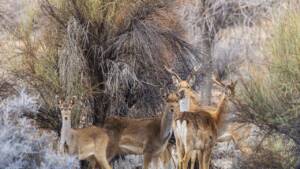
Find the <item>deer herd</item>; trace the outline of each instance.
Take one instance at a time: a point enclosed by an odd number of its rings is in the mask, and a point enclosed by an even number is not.
[[[176,87],[175,91],[169,91],[163,94],[164,107],[163,111],[159,116],[148,118],[141,118],[135,119],[123,117],[107,117],[102,127],[94,126],[74,130],[71,126],[71,112],[75,103],[74,99],[67,101],[59,101],[59,105],[62,121],[60,144],[59,148],[62,153],[68,153],[76,156],[81,160],[91,159],[94,168],[98,167],[106,169],[111,169],[109,162],[117,155],[125,155],[130,154],[143,155],[144,159],[144,169],[150,168],[150,163],[156,165],[160,160],[165,167],[172,159],[172,155],[169,148],[174,146],[168,142],[174,132],[176,143],[175,147],[177,160],[177,168],[182,169],[187,169],[189,161],[193,169],[197,160],[200,169],[209,169],[212,150],[221,135],[219,131],[222,127],[223,121],[227,113],[226,107],[229,100],[234,96],[236,83],[225,84],[213,77],[213,81],[223,89],[223,95],[217,106],[206,106],[202,105],[197,93],[191,87],[195,80],[195,71],[192,72],[186,80],[182,80],[176,73],[165,66],[166,71],[172,75],[173,82]],[[229,138],[235,140],[232,134]]]

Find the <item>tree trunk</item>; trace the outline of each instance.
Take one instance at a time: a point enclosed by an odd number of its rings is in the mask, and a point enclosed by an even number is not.
[[[208,30],[204,30],[203,38],[205,39],[203,45],[203,50],[204,54],[203,59],[204,63],[203,63],[205,71],[203,86],[201,94],[201,99],[203,104],[205,105],[209,105],[211,104],[212,90],[212,81],[211,79],[213,70],[212,61],[212,42],[211,37]]]

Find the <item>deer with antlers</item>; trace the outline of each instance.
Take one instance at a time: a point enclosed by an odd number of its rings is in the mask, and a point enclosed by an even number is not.
[[[234,94],[234,89],[236,82],[229,85],[225,85],[221,82],[216,80],[217,83],[223,87],[230,90],[223,95],[221,100],[217,107],[217,108],[206,106],[201,105],[197,95],[191,87],[193,85],[195,77],[194,75],[197,71],[195,68],[192,72],[188,77],[187,80],[183,80],[173,71],[165,66],[165,68],[168,72],[172,74],[172,79],[177,88],[177,90],[181,97],[179,104],[180,109],[177,116],[189,116],[186,114],[197,114],[198,118],[204,120],[208,118],[211,124],[209,128],[205,127],[199,128],[198,132],[209,133],[213,138],[209,143],[214,143],[217,136],[217,130],[221,126],[228,97]],[[193,169],[197,157],[200,162],[200,167],[205,169],[209,167],[209,159],[212,148],[212,146],[207,146],[201,150],[197,149],[192,150],[191,145],[188,152],[187,150],[189,145],[186,140],[192,140],[193,138],[197,138],[195,130],[194,132],[190,126],[189,128],[184,120],[182,123],[175,121],[174,126],[174,133],[176,138],[177,144],[177,153],[179,160],[179,167],[187,168],[189,160],[191,160],[191,166]],[[196,117],[193,118],[187,118],[186,121],[196,121],[193,123],[197,124]],[[208,140],[202,137],[197,137],[203,142]],[[201,125],[201,120],[198,120],[200,127]],[[190,137],[187,133],[193,133]],[[199,117],[202,115],[204,117]]]
[[[166,148],[168,145],[169,138],[171,137],[172,131],[172,125],[174,113],[177,108],[178,96],[174,93],[169,93],[164,96],[165,107],[164,110],[161,115],[162,116],[150,118],[133,119],[121,117],[110,117],[106,119],[104,126],[108,131],[114,138],[112,145],[109,149],[109,158],[117,154],[129,154],[144,155],[144,167],[145,169],[149,168],[150,163],[154,161],[157,165],[159,158],[164,162],[170,161],[170,157],[168,153]]]
[[[59,106],[61,114],[62,120],[61,136],[60,143],[60,152],[66,152],[73,155],[78,155],[79,160],[83,160],[87,159],[91,157],[95,159],[97,163],[92,167],[96,169],[96,165],[105,169],[112,169],[108,162],[106,154],[107,148],[109,141],[109,137],[105,129],[93,126],[91,127],[79,129],[73,129],[71,126],[71,114],[74,104],[74,98],[68,102],[61,100],[59,102]]]
[[[234,143],[242,153],[248,154],[251,152],[251,148],[244,143],[243,142],[244,139],[249,137],[252,126],[239,123],[230,123],[225,128],[224,124],[224,120],[227,114],[226,107],[229,98],[230,100],[234,94],[234,89],[237,82],[232,82],[229,84],[224,84],[216,74],[213,77],[213,82],[225,90],[229,90],[228,97],[222,96],[220,101],[218,105],[214,107],[210,106],[201,105],[201,102],[196,92],[191,87],[195,82],[194,78],[195,73],[199,70],[193,68],[193,70],[188,77],[187,80],[182,80],[175,72],[170,69],[166,68],[168,72],[172,74],[173,81],[176,85],[178,92],[183,92],[185,96],[186,110],[193,112],[201,111],[203,110],[209,113],[213,118],[216,122],[218,127],[218,137],[217,142],[233,141]]]

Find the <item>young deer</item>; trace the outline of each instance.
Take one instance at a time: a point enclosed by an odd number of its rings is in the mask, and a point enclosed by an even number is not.
[[[109,157],[112,157],[116,154],[129,154],[144,155],[144,168],[147,169],[152,161],[157,164],[159,157],[163,161],[165,160],[168,143],[170,136],[171,138],[172,130],[173,115],[177,105],[178,100],[178,96],[174,93],[170,93],[164,97],[165,103],[165,107],[161,117],[148,118],[138,119],[133,119],[117,117],[111,117],[106,119],[104,126],[108,131],[112,135],[117,136],[113,143],[119,147],[113,147],[113,150]]]
[[[105,129],[99,128],[94,126],[86,128],[78,129],[73,129],[71,126],[71,112],[74,105],[74,99],[69,102],[59,100],[59,107],[61,112],[62,122],[61,134],[60,147],[60,152],[66,152],[73,155],[77,155],[80,160],[84,160],[90,158],[88,157],[93,157],[96,161],[97,164],[105,169],[112,169],[108,162],[106,155],[107,147],[109,142],[109,138],[107,134]]]

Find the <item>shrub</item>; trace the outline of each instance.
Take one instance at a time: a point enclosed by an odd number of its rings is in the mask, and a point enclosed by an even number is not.
[[[195,51],[191,46],[180,38],[181,30],[174,13],[168,9],[172,1],[154,0],[141,1],[127,0],[123,1],[117,0],[110,1],[104,0],[97,1],[93,0],[43,0],[39,3],[41,8],[30,14],[27,22],[21,23],[14,35],[20,43],[19,48],[21,52],[23,66],[14,68],[15,75],[24,80],[38,91],[43,99],[46,110],[55,104],[54,96],[58,94],[64,97],[69,97],[74,95],[83,96],[84,110],[76,113],[85,112],[98,123],[103,121],[106,115],[141,116],[151,116],[156,114],[161,108],[160,88],[166,88],[170,80],[170,75],[163,69],[164,65],[170,66],[177,62],[184,67],[183,73],[190,71],[193,65],[192,61],[200,61]],[[79,118],[75,118],[76,126],[79,122]],[[42,122],[42,118],[36,118]],[[80,114],[75,116],[80,117]]]
[[[299,84],[300,80],[300,19],[299,10],[295,9],[287,12],[274,27],[273,35],[269,42],[265,45],[265,53],[268,57],[268,63],[266,67],[261,67],[260,71],[253,71],[250,80],[242,82],[241,101],[237,104],[241,112],[241,117],[243,121],[247,121],[257,125],[264,129],[278,133],[280,133],[292,140],[299,148],[300,142],[300,131],[299,94],[300,88]],[[292,145],[282,145],[281,148],[286,149],[292,147]],[[290,161],[292,165],[295,162],[292,157]],[[289,154],[291,157],[296,154]],[[271,143],[275,145],[275,142]]]
[[[29,112],[37,113],[39,107],[38,98],[39,97],[31,96],[22,90],[14,97],[7,99],[0,103],[0,142],[1,146],[0,153],[1,153],[0,160],[0,168],[5,169],[25,169],[29,168],[46,169],[61,169],[70,168],[79,169],[79,162],[75,157],[57,154],[53,149],[57,138],[54,133],[48,133],[38,130],[35,126],[33,121],[23,117],[23,115]]]

